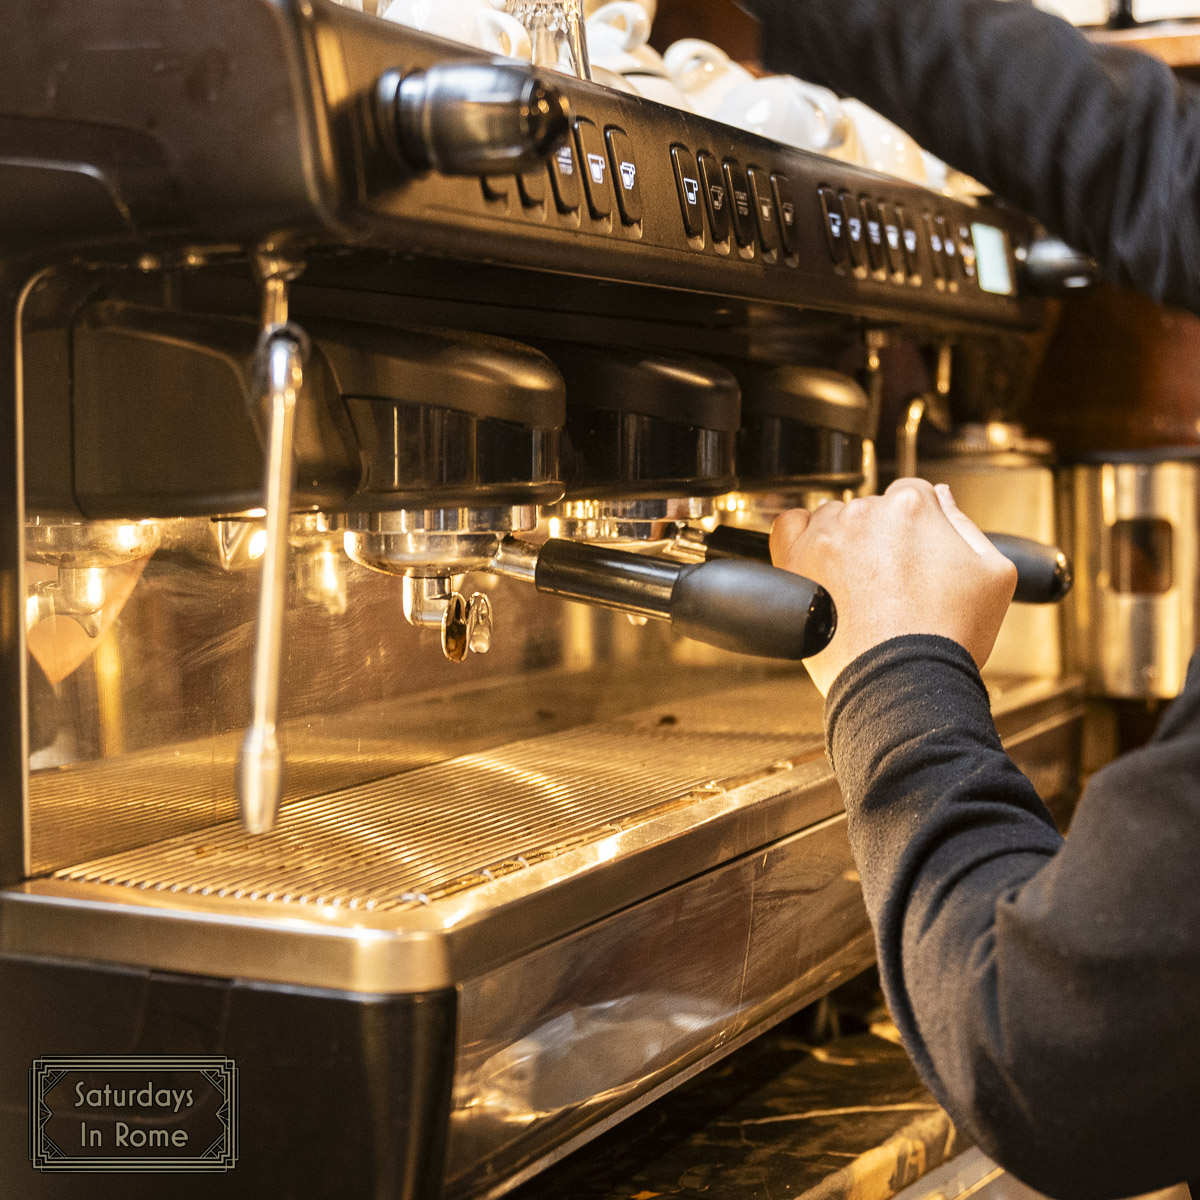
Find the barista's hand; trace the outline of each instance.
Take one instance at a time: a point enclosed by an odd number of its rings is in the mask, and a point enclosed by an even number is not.
[[[838,611],[837,632],[826,650],[805,662],[823,696],[841,671],[862,653],[894,637],[920,633],[941,635],[960,643],[981,667],[990,654],[1016,586],[1016,569],[956,506],[949,488],[914,478],[894,482],[883,496],[827,503],[811,514],[803,510],[787,511],[776,520],[770,537],[773,564],[813,579],[829,590]]]

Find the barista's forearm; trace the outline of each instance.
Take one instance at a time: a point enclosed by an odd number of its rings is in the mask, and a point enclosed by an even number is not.
[[[891,640],[859,657],[841,673],[828,694],[827,721],[831,751],[848,810],[850,838],[877,938],[881,972],[892,1012],[920,1071],[953,1117],[985,1151],[1037,1189],[1066,1200],[1129,1196],[1200,1175],[1194,1109],[1182,1100],[1200,1091],[1193,1002],[1200,981],[1200,899],[1191,858],[1177,849],[1200,842],[1196,763],[1200,761],[1200,654],[1193,662],[1187,687],[1150,744],[1096,773],[1076,811],[1070,838],[1062,842],[1032,786],[1003,751],[978,672],[966,651],[944,638],[910,636]]]
[[[1139,52],[1093,46],[1073,27],[1019,0],[739,0],[764,23],[763,47],[767,65],[856,96],[909,131],[923,146],[1036,216],[1060,236],[1097,257],[1109,276],[1162,300],[1200,310],[1200,92],[1177,82],[1167,66]]]
[[[962,648],[943,638],[919,635],[893,639],[859,657],[835,680],[826,709],[829,748],[847,807],[851,844],[877,940],[878,961],[889,1008],[923,1077],[963,1130],[1003,1162],[1013,1163],[1013,1148],[1030,1142],[1027,1106],[1026,1062],[1006,1062],[1005,1032],[993,1019],[999,1008],[1013,1006],[994,970],[997,911],[1001,901],[1045,868],[1062,842],[1033,788],[1004,751],[992,721],[987,693],[971,658]],[[1053,1015],[1020,1013],[1021,1018],[1053,1026]]]

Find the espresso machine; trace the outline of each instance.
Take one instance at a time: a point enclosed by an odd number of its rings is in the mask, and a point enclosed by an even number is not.
[[[69,1120],[30,1083],[53,1056],[218,1056],[237,1065],[238,1111],[206,1158],[170,1175],[172,1197],[496,1197],[868,965],[874,950],[822,734],[822,703],[800,665],[833,635],[837,610],[821,587],[762,562],[770,515],[791,503],[871,487],[880,339],[939,342],[1039,327],[1044,306],[1021,272],[1039,232],[1023,214],[990,202],[967,203],[574,78],[487,56],[320,0],[210,0],[202,4],[12,0],[0,15],[9,64],[0,79],[0,772],[0,1176],[19,1197],[163,1195],[163,1178],[46,1131],[95,1127],[98,1147],[132,1116],[87,1104]],[[1000,734],[1050,804],[1070,798],[1079,758],[1080,692],[1071,678],[990,677]]]

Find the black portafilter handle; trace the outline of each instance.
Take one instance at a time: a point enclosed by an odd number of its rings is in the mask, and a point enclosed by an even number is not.
[[[384,143],[400,164],[414,171],[434,170],[445,175],[515,174],[537,167],[570,132],[570,109],[566,97],[531,68],[518,62],[494,61],[448,61],[406,75],[394,70],[386,72],[376,84],[375,102],[377,119]]]
[[[538,550],[534,582],[539,592],[669,622],[683,636],[741,654],[796,661],[818,653],[828,645],[836,626],[836,611],[827,592],[809,579],[757,562],[727,560],[682,564],[609,547],[553,538]]]
[[[1070,592],[1073,582],[1072,563],[1060,549],[1025,537],[999,533],[990,533],[986,535],[996,548],[1016,566],[1018,575],[1014,602],[1028,604],[1048,604],[1060,601]],[[738,558],[761,562],[770,562],[769,534],[727,526],[719,526],[703,538],[708,561]]]
[[[1046,604],[1060,602],[1070,591],[1073,584],[1073,568],[1070,560],[1061,549],[1019,536],[993,532],[985,534],[995,547],[1017,567],[1017,584],[1013,599],[1015,603],[1034,604]]]

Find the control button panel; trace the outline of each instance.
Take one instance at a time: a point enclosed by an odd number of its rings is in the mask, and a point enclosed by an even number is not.
[[[879,208],[875,202],[866,196],[860,201],[866,233],[866,246],[870,268],[875,273],[885,270],[885,255],[883,222]]]
[[[753,203],[750,192],[749,182],[745,169],[735,160],[728,159],[724,164],[724,173],[730,199],[730,210],[734,233],[739,246],[746,247],[752,245],[754,237],[754,226]]]
[[[847,246],[848,240],[844,216],[837,193],[829,188],[819,188],[818,196],[824,221],[826,237],[831,259],[837,266],[845,262],[848,254]]]
[[[749,167],[748,174],[759,242],[765,254],[773,254],[778,251],[779,243],[775,201],[768,173],[760,167]]]
[[[575,125],[575,133],[583,182],[589,210],[594,218],[600,219],[611,215],[613,193],[610,178],[609,162],[604,141],[598,128],[588,120],[578,119]]]
[[[944,285],[946,278],[946,266],[944,254],[944,248],[941,233],[932,214],[926,213],[922,216],[930,249],[933,273],[936,280]]]
[[[544,170],[539,169],[521,174],[517,179],[518,190],[524,207],[529,208],[541,207],[545,203],[546,193],[546,176]]]
[[[867,264],[867,254],[865,245],[866,233],[860,206],[856,198],[844,191],[839,198],[844,218],[850,261],[857,270],[865,271]]]
[[[911,277],[919,278],[921,271],[920,255],[919,251],[920,243],[920,236],[917,226],[906,209],[900,207],[896,210],[901,229],[901,236],[905,262],[908,273]]]
[[[511,178],[503,175],[481,176],[481,185],[483,194],[486,199],[492,201],[508,199],[511,182]]]
[[[977,273],[977,254],[974,242],[972,230],[968,224],[962,223],[957,226],[957,235],[960,261],[964,277],[970,282],[975,281]]]
[[[681,146],[674,146],[671,152],[677,186],[686,232],[689,237],[700,237],[704,230],[701,196],[701,184],[696,160],[689,150]]]
[[[830,183],[805,183],[811,163],[792,163],[784,146],[773,159],[771,148],[759,146],[741,158],[726,153],[734,144],[724,137],[708,146],[666,142],[665,148],[651,154],[638,130],[624,120],[620,125],[582,114],[572,124],[572,136],[538,169],[519,174],[475,177],[476,197],[491,219],[506,219],[599,237],[684,249],[717,261],[736,246],[744,263],[771,274],[788,269],[813,278],[811,286],[820,288],[821,273],[836,273],[847,283],[858,280],[878,297],[877,286],[939,293],[943,302],[980,297],[973,216],[963,205],[896,180],[858,178],[830,163]],[[668,152],[683,220],[670,215],[670,242],[662,241],[664,215],[648,202],[663,187]],[[812,259],[819,219],[829,258]],[[837,293],[838,303],[845,303],[845,291]]]
[[[779,173],[772,173],[771,184],[774,196],[784,250],[789,255],[796,255],[799,242],[797,223],[799,214],[793,187],[787,176]]]
[[[621,128],[609,125],[605,131],[618,207],[622,222],[627,225],[634,225],[642,220],[642,200],[638,168],[631,141]]]
[[[703,193],[711,231],[714,242],[722,243],[728,241],[730,235],[729,194],[719,162],[712,154],[702,150],[698,156],[698,162]]]
[[[563,143],[552,155],[549,165],[550,176],[557,209],[563,213],[575,212],[580,208],[581,198],[578,164],[572,143],[568,141]]]
[[[935,219],[936,230],[942,245],[942,249],[946,264],[946,275],[949,280],[957,280],[960,274],[956,242],[943,216],[939,215]]]
[[[903,277],[905,273],[905,264],[901,225],[897,212],[889,203],[880,203],[880,214],[883,226],[885,256],[890,274],[894,276]]]

